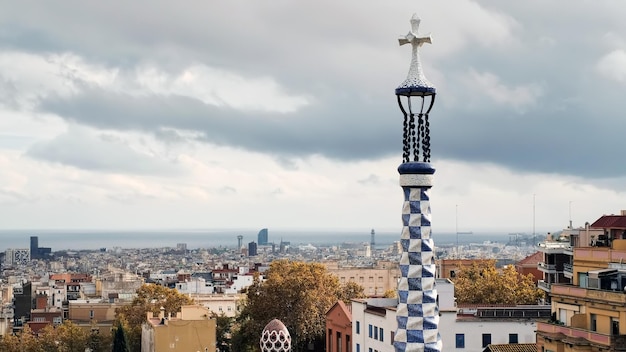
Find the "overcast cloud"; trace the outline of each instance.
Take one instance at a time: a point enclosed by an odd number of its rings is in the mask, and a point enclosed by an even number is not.
[[[401,114],[395,103],[394,88],[405,78],[410,58],[410,47],[398,47],[397,38],[410,30],[409,19],[416,12],[422,19],[420,32],[433,34],[433,45],[424,46],[421,53],[427,78],[437,86],[437,101],[431,115],[433,165],[438,169],[433,196],[433,220],[440,231],[463,230],[533,231],[533,220],[541,231],[558,230],[573,216],[575,227],[625,207],[626,170],[620,141],[626,126],[624,96],[626,92],[626,4],[614,1],[578,2],[455,1],[443,3],[398,1],[393,4],[361,1],[271,2],[217,2],[193,1],[178,5],[167,1],[103,3],[23,1],[4,5],[0,18],[0,211],[7,215],[3,228],[92,228],[233,227],[383,229],[400,229],[401,196],[396,168],[401,159]]]

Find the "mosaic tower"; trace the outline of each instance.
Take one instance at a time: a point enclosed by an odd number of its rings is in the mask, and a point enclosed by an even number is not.
[[[413,352],[417,351],[440,352],[443,348],[438,328],[439,320],[435,282],[434,242],[431,236],[431,215],[429,194],[435,170],[430,163],[430,135],[429,114],[435,101],[436,89],[425,77],[420,63],[419,50],[423,43],[432,43],[430,35],[421,37],[418,34],[420,19],[413,14],[409,33],[399,39],[399,45],[412,44],[412,58],[407,78],[395,91],[399,107],[404,115],[403,126],[403,162],[398,168],[401,186],[404,194],[402,213],[403,226],[401,236],[402,254],[400,260],[401,277],[398,286],[397,328],[394,340],[395,352]]]

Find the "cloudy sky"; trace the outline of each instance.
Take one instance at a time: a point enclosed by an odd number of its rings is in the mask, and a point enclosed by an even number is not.
[[[571,215],[575,227],[626,208],[626,164],[622,144],[626,127],[626,3],[619,1],[395,1],[391,2],[335,1],[180,1],[151,1],[126,2],[44,1],[3,2],[0,13],[0,229],[66,228],[113,229],[232,228],[399,230],[402,195],[396,170],[402,159],[402,119],[393,91],[406,77],[411,48],[398,46],[397,38],[410,30],[409,20],[414,12],[422,18],[420,32],[433,34],[433,44],[422,48],[425,75],[437,88],[437,101],[431,114],[432,162],[437,170],[431,201],[435,231],[455,231],[553,231],[567,226]]]

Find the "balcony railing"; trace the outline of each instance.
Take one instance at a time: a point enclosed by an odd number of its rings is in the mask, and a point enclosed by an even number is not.
[[[562,284],[556,284],[551,286],[551,291],[552,295],[560,295],[572,297],[586,298],[592,300],[608,302],[609,304],[626,305],[626,295],[620,291],[609,291],[603,290],[582,288],[577,286]]]
[[[563,266],[563,271],[569,273],[573,273],[573,265],[568,263],[564,263]]]
[[[538,269],[546,271],[556,271],[556,265],[554,264],[547,264],[543,262],[540,262],[536,265],[538,265]]]
[[[537,330],[538,334],[543,333],[554,334],[561,333],[567,337],[578,338],[583,338],[593,343],[600,344],[606,346],[611,346],[611,336],[583,329],[569,327],[565,326],[550,324],[549,323],[537,322]]]
[[[539,280],[538,282],[538,286],[539,288],[544,290],[545,291],[550,292],[551,288],[551,284],[546,282],[543,280]]]

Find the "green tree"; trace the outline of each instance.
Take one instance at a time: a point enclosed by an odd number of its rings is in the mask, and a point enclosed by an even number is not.
[[[130,352],[130,346],[126,332],[123,325],[121,321],[117,321],[114,333],[113,341],[112,352]]]
[[[248,288],[247,300],[235,328],[236,332],[233,338],[233,349],[241,351],[248,349],[257,349],[261,331],[268,322],[275,318],[281,320],[288,329],[292,337],[293,350],[298,351],[310,343],[323,346],[325,329],[325,315],[329,308],[340,299],[348,300],[362,293],[362,289],[352,285],[342,287],[337,277],[328,272],[324,265],[316,263],[308,263],[284,260],[272,262],[265,276],[266,280],[262,282],[259,277],[255,276],[253,285]]]
[[[518,273],[513,266],[508,266],[499,272],[495,265],[495,260],[484,260],[482,261],[474,261],[471,266],[462,269],[454,280],[455,288],[455,295],[458,303],[477,304],[537,304],[538,300],[542,298],[544,293],[541,289],[537,288],[530,274],[525,276]]]
[[[223,313],[219,315],[212,311],[211,315],[216,321],[216,345],[220,352],[231,352],[231,332],[235,319],[235,318],[227,316]]]
[[[130,304],[116,309],[116,319],[117,323],[122,323],[128,338],[131,351],[141,351],[141,334],[142,324],[147,321],[147,314],[151,312],[158,315],[162,306],[165,311],[165,315],[169,316],[180,311],[182,306],[193,304],[193,300],[173,289],[158,285],[150,284],[143,284],[137,291],[137,295]]]

